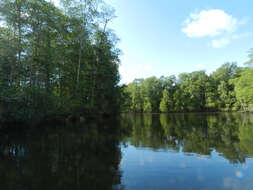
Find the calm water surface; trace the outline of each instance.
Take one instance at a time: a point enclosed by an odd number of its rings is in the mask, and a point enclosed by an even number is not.
[[[74,123],[63,126],[52,125],[24,132],[10,132],[2,131],[0,135],[0,189],[12,190],[72,190],[76,189],[95,190],[115,190],[119,189],[134,190],[235,190],[253,190],[253,114],[222,114],[185,114],[123,115],[119,118],[100,120],[87,124]]]

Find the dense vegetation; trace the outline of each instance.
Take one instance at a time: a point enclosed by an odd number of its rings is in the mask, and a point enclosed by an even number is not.
[[[190,73],[186,73],[180,74],[177,79],[175,76],[163,77],[163,76],[159,78],[153,77],[145,79],[136,79],[131,83],[124,87],[124,93],[125,101],[122,107],[122,112],[174,112],[197,111],[236,111],[240,110],[249,111],[253,111],[253,69],[251,65],[253,62],[253,52],[250,55],[250,60],[248,63],[249,67],[238,67],[236,63],[227,63],[223,65],[214,72],[208,75],[203,71],[198,71]]]
[[[57,7],[52,3],[46,0],[1,0],[0,5],[0,120],[25,120],[23,121],[38,120],[49,116],[88,113],[112,114],[119,111],[120,107],[122,112],[155,112],[202,111],[222,111],[253,110],[253,70],[251,66],[253,62],[253,51],[251,52],[248,67],[240,68],[234,63],[226,63],[209,76],[203,71],[180,74],[177,78],[173,76],[157,78],[153,77],[146,79],[137,79],[128,85],[122,87],[118,85],[120,77],[118,71],[120,50],[116,47],[117,38],[108,27],[108,23],[113,19],[113,9],[109,7],[101,0],[61,0],[61,6]]]
[[[117,38],[107,26],[113,17],[113,10],[101,1],[97,0],[61,0],[61,4],[60,8],[48,1],[44,0],[1,0],[0,5],[0,17],[1,21],[0,30],[0,114],[1,120],[33,120],[40,119],[53,114],[63,114],[76,112],[89,113],[97,113],[108,114],[117,111],[119,107],[118,99],[120,90],[118,86],[119,78],[118,68],[120,51],[116,48]]]

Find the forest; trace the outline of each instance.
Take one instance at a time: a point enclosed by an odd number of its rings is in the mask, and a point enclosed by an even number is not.
[[[181,73],[178,77],[174,76],[156,78],[158,77],[152,77],[145,79],[136,79],[131,83],[125,86],[123,94],[125,100],[121,110],[124,112],[134,112],[140,113],[144,112],[151,113],[183,112],[204,111],[253,111],[253,70],[252,66],[253,60],[253,50],[251,50],[249,56],[249,60],[246,67],[238,67],[236,63],[226,63],[209,75],[204,71],[197,71],[190,73]]]
[[[253,49],[249,54],[249,60],[245,67],[240,67],[235,63],[226,63],[209,75],[204,71],[198,71],[190,73],[183,73],[178,76],[154,77],[143,79],[136,79],[128,85],[121,85],[119,70],[121,52],[117,46],[118,38],[108,26],[114,17],[114,9],[100,0],[60,0],[60,6],[56,7],[51,1],[41,0],[2,0],[0,5],[0,121],[10,121],[19,120],[23,121],[40,120],[44,118],[74,115],[96,114],[107,115],[122,112],[147,113],[172,112],[210,111],[253,111],[253,105]]]
[[[62,6],[56,7],[51,1],[41,0],[1,0],[0,5],[0,111],[1,121],[23,120],[28,121],[32,119],[34,121],[47,117],[57,115],[66,115],[70,113],[89,113],[108,114],[116,112],[119,108],[120,87],[118,85],[120,78],[118,70],[120,61],[119,59],[120,51],[117,47],[118,38],[107,26],[114,17],[114,9],[99,0],[61,0],[60,5]]]

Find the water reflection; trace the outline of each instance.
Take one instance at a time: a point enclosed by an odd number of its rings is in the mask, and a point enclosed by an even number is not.
[[[253,156],[253,115],[247,114],[233,114],[229,113],[225,114],[200,114],[188,114],[126,115],[122,115],[121,125],[123,128],[130,129],[130,135],[124,137],[124,142],[129,146],[122,148],[123,155],[121,167],[123,172],[122,181],[126,190],[158,190],[162,189],[179,190],[194,190],[198,189],[209,190],[253,190],[253,159],[250,158]]]
[[[174,189],[178,190],[193,189],[216,189],[251,190],[253,186],[253,158],[253,115],[247,114],[228,114],[157,114],[133,115],[129,114],[123,115],[119,120],[115,118],[83,124],[79,123],[65,125],[49,125],[34,130],[13,132],[0,131],[0,189],[11,190],[70,190],[74,189],[97,190],[115,190],[119,189],[132,190],[149,190]]]
[[[39,130],[26,132],[12,133],[7,135],[5,131],[0,138],[0,189],[11,190],[26,190],[31,189],[42,190],[60,190],[81,189],[100,190],[123,189],[121,185],[121,173],[119,169],[120,165],[121,155],[119,144],[119,130],[115,127],[119,125],[114,121],[91,123],[85,126],[79,126],[75,125],[66,127],[62,126],[49,126]]]
[[[122,125],[131,128],[131,135],[124,139],[125,141],[136,147],[146,147],[151,148],[156,151],[161,150],[172,150],[177,152],[181,151],[188,155],[195,154],[205,156],[210,156],[213,151],[214,150],[232,163],[244,163],[246,158],[253,156],[253,115],[249,114],[243,114],[222,113],[218,114],[160,114],[151,115],[153,114],[139,115],[122,115]]]

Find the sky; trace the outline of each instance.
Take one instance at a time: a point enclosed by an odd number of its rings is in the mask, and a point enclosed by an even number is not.
[[[120,40],[118,46],[122,51],[120,68],[121,80],[121,84],[131,82],[136,78],[145,78],[153,76],[159,77],[162,76],[177,75],[184,72],[190,72],[200,70],[204,70],[209,74],[226,62],[237,62],[239,66],[243,66],[247,59],[249,49],[253,47],[253,0],[150,0],[104,0],[114,8],[116,17],[110,25]]]
[[[121,75],[121,83],[128,83],[132,81],[136,78],[144,78],[152,76],[160,77],[161,76],[177,75],[184,72],[190,72],[200,70],[206,70],[207,73],[211,73],[226,62],[237,62],[239,66],[243,66],[247,59],[249,49],[253,47],[253,0],[247,0],[173,0],[105,0],[115,9],[115,13],[117,17],[110,25],[120,39],[118,46],[122,50],[120,71]]]

